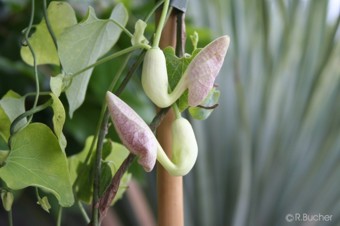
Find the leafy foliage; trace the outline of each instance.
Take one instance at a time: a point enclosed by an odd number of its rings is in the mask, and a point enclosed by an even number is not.
[[[51,99],[41,106],[34,106],[28,113],[25,108],[26,102],[26,96],[22,97],[11,90],[0,100],[0,118],[1,122],[0,133],[1,137],[0,170],[0,177],[6,188],[14,190],[22,189],[29,186],[34,186],[50,192],[57,198],[61,206],[71,206],[74,201],[72,184],[78,177],[77,182],[84,183],[85,179],[92,175],[93,162],[79,162],[85,160],[84,155],[89,154],[89,147],[79,155],[71,157],[72,161],[67,161],[65,153],[66,141],[63,131],[66,116],[64,106],[58,97],[64,90],[70,105],[70,116],[82,104],[93,68],[83,72],[73,79],[72,74],[94,63],[102,56],[110,50],[117,41],[123,28],[127,22],[128,16],[125,7],[119,3],[112,12],[109,19],[101,20],[96,17],[94,10],[91,6],[83,22],[77,23],[75,11],[67,2],[51,2],[47,10],[48,23],[43,19],[36,27],[35,31],[28,40],[34,52],[32,56],[31,50],[26,46],[21,47],[21,56],[26,63],[33,66],[33,55],[38,65],[47,64],[54,64],[63,68],[58,76],[52,77],[50,82],[52,93],[48,93]],[[105,143],[101,182],[102,194],[110,182],[112,177],[128,153],[123,146],[107,141]],[[53,131],[43,123],[28,123],[25,116],[29,116],[43,110],[49,105],[52,109],[52,117]],[[86,182],[86,189],[76,190],[77,198],[87,201],[91,200],[92,185]],[[130,174],[126,174],[123,178],[123,182],[116,199],[122,195],[130,178]],[[46,197],[38,198],[38,203],[44,210],[49,211],[50,205]],[[69,163],[76,168],[76,172],[68,170]],[[6,208],[10,206],[6,200],[8,196],[3,195]],[[15,130],[9,130],[15,121]],[[55,43],[52,37],[54,35],[57,42]],[[79,165],[87,165],[83,168]],[[22,120],[18,121],[19,116]]]
[[[3,139],[7,141],[10,135],[10,126],[11,124],[17,117],[25,112],[24,99],[23,97],[22,97],[18,94],[12,91],[8,91],[2,98],[0,101],[0,112],[3,112],[0,116],[2,120],[2,122],[0,128],[0,135],[1,135]],[[26,119],[22,119],[19,123],[18,121],[18,126],[22,126],[26,123]]]
[[[96,62],[98,58],[108,52],[117,41],[121,33],[121,28],[114,24],[111,20],[113,20],[124,26],[127,22],[128,16],[126,10],[122,4],[118,4],[112,12],[110,19],[104,20],[99,20],[95,15],[94,9],[90,7],[86,17],[84,21],[65,31],[58,41],[58,51],[61,63],[65,72],[67,73],[66,76],[71,75],[88,66]],[[69,112],[71,117],[74,111],[83,103],[88,84],[93,68],[84,72],[73,78],[71,83],[66,90],[66,94],[70,107]]]
[[[86,140],[84,149],[79,153],[75,155],[69,157],[68,160],[70,171],[70,175],[72,183],[78,198],[86,203],[90,204],[92,200],[92,196],[93,190],[92,186],[87,186],[93,184],[93,177],[88,175],[93,175],[92,168],[93,170],[93,162],[94,158],[87,163],[85,161],[88,155],[93,151],[91,147],[94,137],[90,137]],[[101,186],[102,190],[101,193],[103,193],[111,181],[112,175],[114,175],[117,170],[127,156],[128,156],[129,152],[123,145],[106,140],[103,149],[103,164],[101,180]],[[131,174],[125,173],[123,177],[117,194],[112,204],[122,197],[123,194],[127,187],[127,185],[131,178]]]
[[[59,201],[60,205],[65,206],[71,206],[74,201],[67,163],[66,156],[60,147],[58,140],[52,132],[46,125],[39,123],[32,123],[12,136],[10,145],[11,147],[10,151],[4,162],[4,166],[0,168],[0,176],[6,183],[8,187],[15,190],[24,188],[28,186],[36,186],[47,190],[53,193]]]
[[[50,34],[44,18],[36,27],[36,31],[29,39],[29,40],[36,55],[37,64],[54,64],[58,65],[60,64],[58,55],[56,47]],[[76,24],[77,22],[75,13],[72,7],[67,2],[62,2],[52,1],[49,5],[47,9],[47,13],[49,20],[50,25],[57,39],[61,36],[61,35],[67,28],[72,26]],[[30,65],[33,66],[33,58],[28,46],[23,46],[21,49],[21,55],[23,60]]]

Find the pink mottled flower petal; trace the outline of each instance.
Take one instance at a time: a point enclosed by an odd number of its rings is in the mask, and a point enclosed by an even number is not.
[[[188,73],[189,84],[188,88],[189,92],[189,96],[188,98],[190,106],[196,106],[200,104],[206,97],[211,89],[213,88],[214,82],[223,64],[224,60],[229,44],[229,36],[222,36],[213,41],[209,45],[202,49],[189,65],[185,73]]]
[[[148,172],[152,170],[155,164],[157,156],[157,141],[154,135],[147,124],[143,120],[137,113],[124,102],[115,95],[110,92],[107,92],[106,97],[108,108],[110,114],[116,130],[120,138],[123,143],[129,150],[131,152],[139,157],[138,161],[144,168]]]

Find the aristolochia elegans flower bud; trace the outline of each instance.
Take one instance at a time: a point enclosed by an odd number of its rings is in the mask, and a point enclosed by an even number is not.
[[[197,158],[198,152],[198,148],[194,132],[191,125],[187,119],[183,118],[178,118],[173,122],[172,127],[172,137],[173,141],[172,150],[172,157],[171,161],[160,146],[158,146],[157,159],[162,165],[171,175],[176,176],[182,176],[187,174],[191,170],[195,163]]]
[[[152,132],[146,123],[140,117],[137,113],[128,106],[125,102],[121,101],[118,97],[111,93],[107,92],[106,96],[108,108],[110,114],[116,130],[122,142],[129,150],[131,152],[139,157],[138,161],[144,168],[148,172],[152,170],[154,166],[156,161],[157,151],[157,140]]]
[[[149,49],[146,53],[144,60],[142,74],[142,85],[146,94],[158,107],[163,108],[167,107],[174,103],[183,93],[188,87],[189,91],[189,106],[197,106],[204,100],[213,86],[216,78],[223,64],[224,60],[229,44],[229,36],[222,36],[212,42],[207,46],[201,50],[197,56],[191,62],[173,91],[169,94],[169,85],[166,64],[166,60],[163,51],[156,47]]]
[[[169,106],[177,100],[180,95],[184,92],[187,86],[186,82],[183,80],[180,84],[180,81],[177,86],[173,92],[169,94],[168,91],[169,87],[167,70],[166,65],[166,60],[163,51],[157,47],[153,47],[146,52],[144,59],[141,79],[143,88],[146,94],[152,101],[156,105],[161,108],[164,108]]]
[[[170,160],[164,151],[154,135],[146,123],[139,117],[135,111],[113,94],[107,91],[107,98],[108,108],[113,122],[117,132],[124,145],[129,149],[129,151],[139,156],[139,163],[143,166],[146,171],[151,171],[155,164],[156,158],[171,175],[178,176],[182,176],[188,173],[192,168],[197,158],[198,149],[197,144],[193,130],[189,122],[183,118],[179,118],[174,121],[172,125],[173,147],[172,159]]]

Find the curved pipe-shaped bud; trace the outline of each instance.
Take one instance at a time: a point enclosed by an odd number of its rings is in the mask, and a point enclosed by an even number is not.
[[[146,171],[151,171],[155,164],[156,158],[171,175],[178,176],[182,176],[188,173],[196,162],[198,150],[197,144],[193,129],[188,121],[183,118],[179,118],[174,121],[172,125],[173,145],[172,160],[167,156],[151,130],[148,126],[137,114],[137,113],[115,95],[107,91],[107,99],[108,107],[113,123],[120,138],[129,151],[139,156],[139,163],[143,166]]]
[[[143,167],[147,172],[151,171],[155,165],[157,153],[157,146],[158,142],[154,135],[148,126],[138,114],[133,110],[124,102],[115,95],[110,92],[107,92],[106,97],[109,112],[114,125],[117,132],[122,142],[129,150],[131,152],[139,157],[138,161]]]
[[[167,72],[166,61],[163,51],[157,47],[153,47],[147,51],[144,58],[143,65],[141,80],[144,91],[154,104],[161,108],[165,108],[169,106],[175,102],[187,88],[187,84],[186,79],[181,79],[176,87],[171,94],[168,93],[169,87],[168,76]]]
[[[172,148],[173,148],[172,152],[172,156],[171,161],[164,151],[160,145],[158,145],[157,159],[161,164],[171,175],[176,176],[183,176],[187,174],[193,167],[196,161],[198,153],[198,148],[194,132],[190,123],[184,118],[178,118],[173,122],[172,127],[172,135],[173,143]]]
[[[229,44],[229,36],[223,36],[211,42],[211,43],[200,51],[196,57],[191,62],[175,88],[170,94],[169,91],[169,85],[166,64],[166,60],[163,51],[157,47],[152,48],[147,51],[143,63],[142,78],[142,85],[146,94],[158,107],[163,108],[167,107],[174,103],[183,93],[188,87],[189,91],[189,106],[197,106],[204,100],[213,86],[216,78],[223,64],[224,60]]]

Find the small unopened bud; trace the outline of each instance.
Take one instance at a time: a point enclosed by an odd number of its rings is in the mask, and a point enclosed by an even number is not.
[[[4,209],[7,211],[10,211],[12,207],[14,199],[13,193],[9,191],[3,190],[1,192],[1,197]]]

